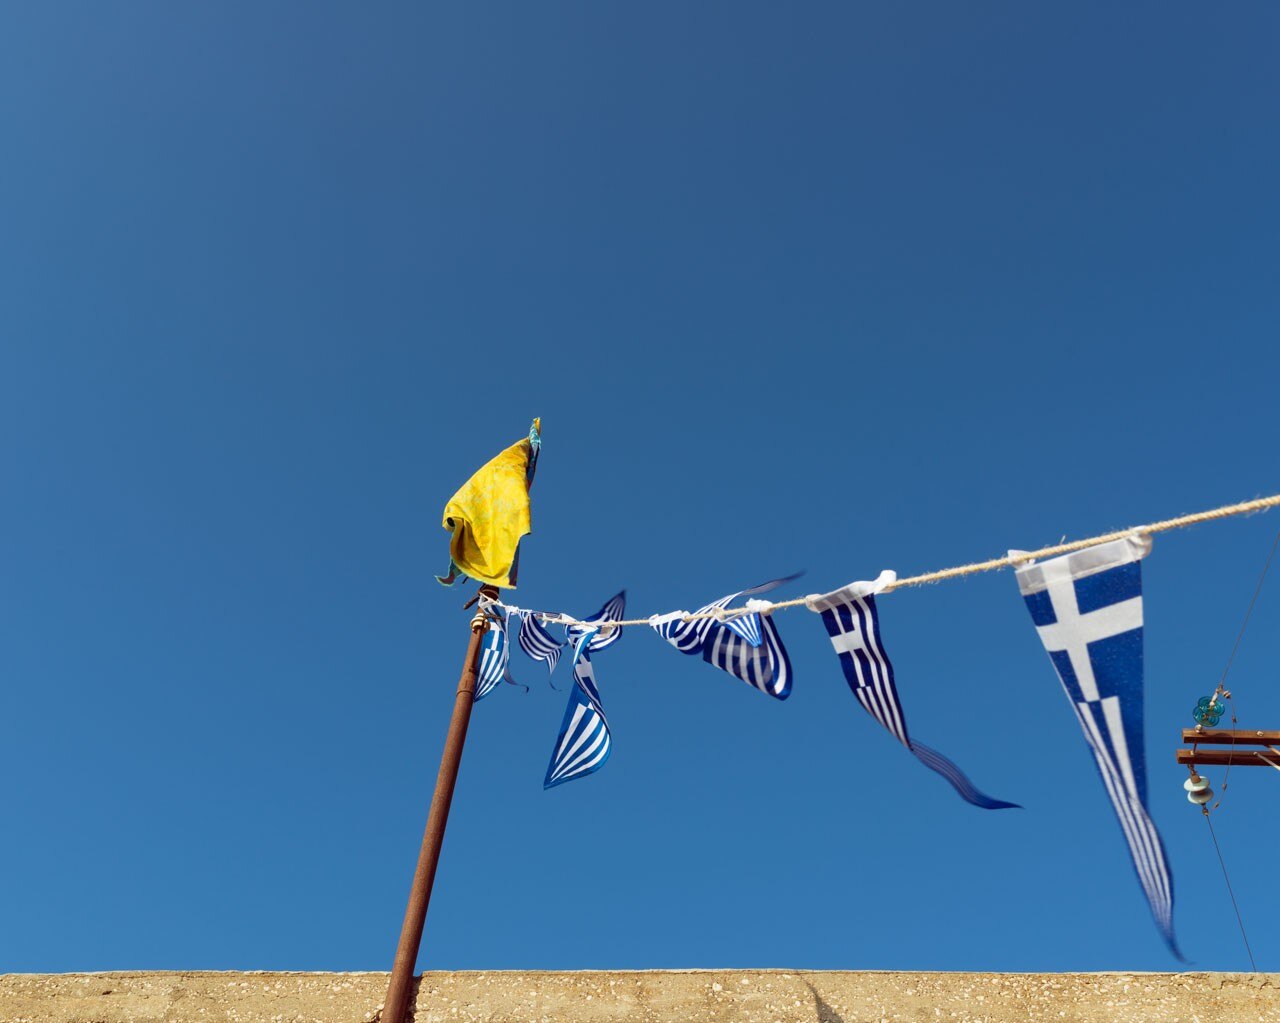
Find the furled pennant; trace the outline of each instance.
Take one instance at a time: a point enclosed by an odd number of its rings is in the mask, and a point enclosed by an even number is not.
[[[1140,560],[1152,549],[1150,537],[1135,535],[1016,569],[1021,594],[1078,719],[1126,839],[1135,869],[1156,923],[1173,954],[1181,959],[1174,934],[1172,878],[1163,843],[1147,809],[1143,716],[1143,614]]]
[[[607,601],[598,612],[583,620],[581,624],[571,623],[566,628],[567,641],[571,644],[576,644],[579,638],[588,630],[593,633],[587,648],[589,652],[598,652],[616,643],[621,637],[621,630],[609,628],[609,623],[623,620],[626,606],[626,591],[622,590]]]
[[[621,620],[625,611],[626,594],[624,589],[609,599],[598,612],[580,623],[569,624],[566,628],[566,640],[557,640],[535,612],[513,609],[511,613],[521,616],[521,623],[517,638],[521,649],[532,659],[546,663],[550,677],[554,672],[565,645],[572,646],[584,631],[593,626],[599,628],[599,634],[593,637],[589,646],[589,652],[597,652],[611,645],[621,637],[621,630],[599,627]]]
[[[839,658],[847,683],[864,709],[915,755],[923,764],[944,777],[967,802],[985,809],[1017,808],[1015,804],[993,799],[977,789],[959,767],[943,755],[909,736],[892,666],[882,644],[875,595],[896,580],[895,572],[885,571],[873,582],[855,582],[825,595],[812,595],[806,598],[806,607],[820,614]]]
[[[771,615],[750,610],[744,614],[720,621],[710,618],[683,621],[687,612],[675,612],[649,619],[651,626],[679,651],[691,655],[701,654],[705,661],[777,699],[785,699],[789,696],[792,682],[790,661]],[[699,614],[726,608],[735,598],[766,592],[799,577],[799,573],[727,595],[701,608]]]
[[[474,700],[479,701],[489,694],[502,681],[512,685],[520,685],[511,675],[509,670],[510,652],[510,641],[508,633],[511,613],[495,603],[490,610],[490,627],[484,637],[475,690]]]
[[[520,612],[521,622],[518,634],[518,642],[521,648],[529,658],[547,663],[549,676],[553,674],[558,663],[565,643],[556,639],[533,612]]]
[[[462,486],[446,505],[442,525],[451,532],[449,573],[436,579],[444,585],[452,585],[465,575],[484,583],[507,588],[516,587],[520,541],[531,529],[529,493],[541,445],[540,419],[534,419],[528,436],[505,450],[482,467]]]
[[[603,608],[583,624],[569,627],[573,651],[573,686],[544,781],[544,790],[591,773],[605,764],[611,750],[611,735],[598,690],[590,654],[614,644],[621,635],[621,629],[608,629],[607,622],[622,620],[625,610],[625,590],[607,602]]]

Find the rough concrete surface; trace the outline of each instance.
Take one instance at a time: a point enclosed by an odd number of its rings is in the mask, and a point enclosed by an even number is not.
[[[638,972],[432,972],[422,976],[413,1015],[414,1023],[614,1023],[880,1023],[888,1020],[951,1023],[1162,1021],[1182,1023],[1280,1023],[1280,974],[1185,973],[1017,974],[701,970]],[[388,979],[385,973],[137,972],[53,975],[0,974],[0,1022],[5,1023],[363,1023],[376,1019]]]

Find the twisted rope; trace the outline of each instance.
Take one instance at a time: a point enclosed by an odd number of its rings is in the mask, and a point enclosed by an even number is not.
[[[1089,538],[940,570],[900,579],[886,586],[882,592],[912,586],[917,586],[1013,566],[1042,558],[1068,553],[1133,535],[1157,533],[1265,510],[1280,505],[1279,494],[1107,533]],[[752,600],[746,608],[718,608],[711,611],[682,614],[678,612],[602,624],[602,633],[617,628],[652,625],[652,619],[677,617],[684,622],[710,618],[722,622],[752,612],[769,614],[779,610],[806,605],[808,596],[775,603]],[[535,612],[528,612],[547,622],[567,624],[584,624],[570,616],[557,612]]]

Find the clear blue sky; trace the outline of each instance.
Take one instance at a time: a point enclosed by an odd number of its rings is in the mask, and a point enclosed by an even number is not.
[[[623,585],[637,614],[687,607],[796,568],[809,572],[787,597],[893,569],[914,573],[1277,491],[1278,9],[1270,3],[561,4],[10,3],[0,14],[0,479],[0,776],[3,780],[1,971],[149,968],[387,969],[391,960],[467,634],[460,594],[431,581],[447,562],[442,504],[473,469],[544,416],[545,440],[517,601],[584,614]],[[778,618],[796,668],[793,698],[779,705],[637,630],[596,660],[615,750],[600,774],[544,793],[541,782],[565,702],[523,658],[513,668],[532,691],[502,690],[476,708],[420,964],[445,968],[754,966],[1035,970],[1177,968],[1150,921],[1100,781],[1008,572],[884,597],[883,624],[912,729],[1021,812],[971,809],[878,728],[851,698],[817,617],[798,609]],[[1280,515],[1164,535],[1146,563],[1147,735],[1153,811],[1171,849],[1183,949],[1199,968],[1248,968],[1204,824],[1184,798],[1172,749],[1223,666]],[[1277,775],[1239,770],[1217,823],[1261,967],[1280,969],[1275,866]],[[1280,727],[1280,575],[1261,599],[1231,678],[1246,725]]]

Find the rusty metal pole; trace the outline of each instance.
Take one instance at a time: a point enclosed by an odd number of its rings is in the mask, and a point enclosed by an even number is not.
[[[483,637],[488,629],[488,620],[479,609],[471,622],[471,635],[426,825],[382,1014],[382,1023],[404,1023],[409,1003],[411,987],[426,916],[472,708]],[[481,592],[492,597],[498,596],[495,587],[481,587]]]

